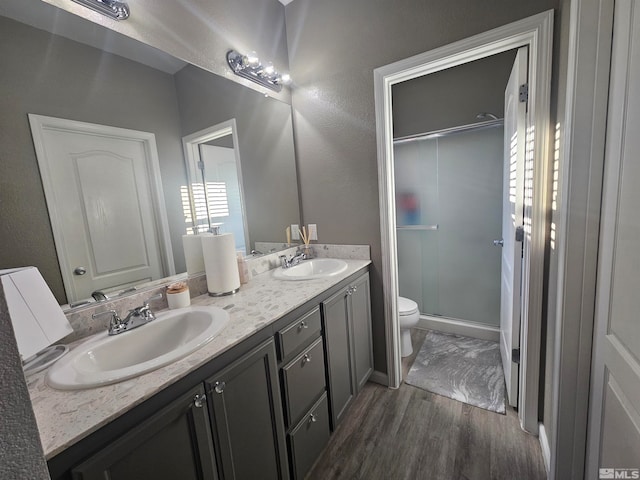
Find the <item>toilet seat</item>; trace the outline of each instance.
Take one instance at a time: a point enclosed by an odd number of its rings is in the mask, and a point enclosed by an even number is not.
[[[418,312],[418,306],[416,302],[410,299],[403,297],[398,297],[398,308],[400,316],[405,316],[412,315]]]

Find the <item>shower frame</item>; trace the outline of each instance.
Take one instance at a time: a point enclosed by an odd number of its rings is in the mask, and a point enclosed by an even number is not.
[[[499,341],[500,333],[499,326],[495,327],[475,320],[458,318],[450,316],[420,311],[421,320],[427,320],[429,324],[423,324],[420,328],[426,328],[445,331],[456,334],[472,336],[486,340]],[[415,134],[393,138],[393,146],[409,143],[442,138],[452,135],[489,129],[504,126],[504,118],[496,118],[491,120],[471,123]],[[440,229],[440,224],[420,224],[395,226],[396,231],[436,231]]]

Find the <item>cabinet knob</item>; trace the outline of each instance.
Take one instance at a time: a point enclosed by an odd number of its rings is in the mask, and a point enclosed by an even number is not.
[[[316,423],[317,421],[317,420],[316,416],[312,413],[311,412],[309,419],[309,423]]]
[[[226,386],[226,384],[223,380],[222,382],[216,382],[214,386],[214,389],[216,393],[221,394],[223,393]]]
[[[308,329],[308,325],[305,321],[301,321],[299,325],[299,330],[306,329]]]
[[[74,274],[80,276],[85,275],[87,271],[85,267],[83,266],[79,266],[75,268],[73,272]]]
[[[349,295],[349,296],[353,294],[353,288],[351,287],[350,286],[347,290],[347,295]]]
[[[303,358],[303,364],[310,363],[311,361],[311,359],[309,355],[307,354],[305,354]]]
[[[206,399],[206,395],[204,394],[196,394],[193,401],[195,407],[197,408],[201,408],[204,406]]]
[[[354,285],[352,288],[352,292],[354,293],[357,292],[357,285]]]

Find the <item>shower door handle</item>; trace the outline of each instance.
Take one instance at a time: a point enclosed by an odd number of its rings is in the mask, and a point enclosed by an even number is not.
[[[502,239],[498,239],[500,240],[493,240],[493,244],[494,246],[498,246],[503,247],[504,244],[504,240]]]

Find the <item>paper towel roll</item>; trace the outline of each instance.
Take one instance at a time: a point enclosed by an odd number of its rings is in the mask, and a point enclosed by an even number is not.
[[[225,234],[205,236],[201,237],[202,247],[208,290],[209,294],[214,296],[233,293],[239,289],[240,285],[239,275],[236,257],[234,234],[228,233]]]
[[[186,266],[187,274],[192,275],[204,272],[205,271],[201,235],[183,235],[182,237]]]

